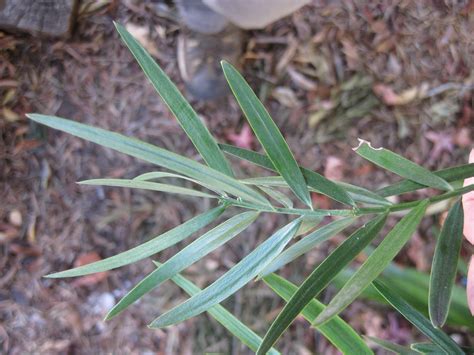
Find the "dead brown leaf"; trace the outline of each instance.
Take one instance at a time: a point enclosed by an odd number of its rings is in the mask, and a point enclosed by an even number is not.
[[[324,172],[324,176],[329,179],[332,180],[340,181],[343,179],[344,175],[344,171],[345,165],[343,161],[339,158],[335,156],[329,156],[326,161]]]
[[[127,30],[132,36],[136,38],[141,45],[154,57],[159,57],[159,53],[155,42],[150,38],[149,31],[146,27],[131,23],[127,23],[125,26]]]
[[[73,286],[89,286],[97,284],[106,279],[108,275],[107,271],[101,272],[93,274],[80,277],[73,282]],[[78,257],[74,263],[74,267],[78,267],[98,261],[102,259],[97,252],[94,251],[92,252],[82,254]]]
[[[239,147],[247,149],[251,149],[254,141],[254,137],[252,133],[251,129],[249,125],[245,123],[242,127],[240,133],[236,134],[238,133],[231,132],[226,135],[227,138],[230,142]]]
[[[406,105],[418,99],[421,99],[427,96],[426,95],[428,90],[428,85],[424,83],[419,86],[410,88],[405,90],[398,94],[390,87],[384,84],[378,84],[374,85],[373,90],[376,95],[381,98],[384,103],[390,106]]]

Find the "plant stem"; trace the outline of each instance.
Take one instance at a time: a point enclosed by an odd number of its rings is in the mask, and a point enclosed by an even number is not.
[[[266,206],[258,205],[250,203],[227,197],[221,197],[220,200],[227,205],[232,206],[255,210],[261,212],[265,212],[285,214],[308,216],[355,216],[355,209],[312,209],[314,210],[306,209],[283,208],[275,207],[271,208]]]
[[[416,206],[420,201],[411,201],[409,202],[404,202],[390,206],[386,207],[363,208],[357,209],[356,215],[361,215],[377,213],[388,212],[392,212],[404,210],[412,208]],[[429,203],[431,204],[457,196],[467,193],[474,190],[474,185],[471,185],[451,191],[435,196],[428,198]]]
[[[418,205],[421,200],[417,201],[404,202],[396,204],[390,206],[347,209],[316,209],[312,210],[308,209],[300,209],[271,207],[258,205],[224,196],[223,195],[220,199],[222,203],[231,206],[239,207],[264,212],[285,214],[307,216],[358,216],[372,214],[396,212],[412,208]],[[465,187],[461,188],[428,198],[429,205],[434,203],[467,193],[474,190],[474,185],[470,185]]]

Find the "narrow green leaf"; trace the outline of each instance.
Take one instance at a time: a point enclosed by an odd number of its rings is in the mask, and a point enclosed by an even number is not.
[[[221,305],[217,305],[208,309],[208,313],[223,326],[233,335],[237,338],[244,344],[249,347],[252,351],[256,351],[262,340],[259,336],[243,323],[234,316]],[[201,289],[180,274],[176,274],[171,280],[178,286],[185,291],[188,295],[193,296],[199,293]],[[271,355],[276,355],[281,354],[273,348],[267,353]],[[154,262],[157,267],[161,267],[161,263]]]
[[[396,354],[405,355],[416,355],[417,353],[409,348],[378,338],[369,336],[365,336],[363,337],[373,342],[383,348],[392,352]]]
[[[178,323],[195,316],[205,311],[211,307],[219,303],[237,291],[254,278],[273,258],[279,254],[294,235],[298,229],[301,222],[300,218],[293,221],[280,229],[226,273],[209,286],[196,295],[157,318],[149,326],[153,328],[159,328]]]
[[[197,180],[188,177],[183,175],[166,172],[148,172],[135,177],[133,180],[142,181],[148,181],[157,179],[168,178],[176,178],[186,180],[202,186],[210,190],[215,192],[219,195],[223,195],[225,193],[222,191],[217,189],[213,186]]]
[[[354,201],[345,190],[332,181],[317,173],[308,169],[299,167],[301,170],[308,186],[313,188],[318,192],[323,194],[337,201],[351,206],[355,206]],[[271,160],[265,155],[252,151],[230,145],[223,144],[219,144],[220,148],[227,153],[255,164],[262,167],[273,171],[277,171]]]
[[[177,154],[136,139],[127,137],[120,134],[76,122],[58,117],[38,114],[28,114],[27,116],[34,121],[92,142],[115,150],[120,152],[158,165],[203,182],[214,185],[217,189],[222,190],[248,201],[261,205],[270,206],[269,202],[257,192],[234,179],[228,176],[195,161]]]
[[[360,140],[359,146],[354,149],[357,154],[379,166],[398,175],[426,186],[444,190],[453,190],[452,186],[443,179],[428,170],[409,160],[389,150],[382,148],[373,148],[368,141]]]
[[[159,268],[148,275],[141,281],[130,291],[110,310],[105,319],[108,320],[117,315],[148,292],[159,285],[172,277],[184,269],[205,256],[237,235],[249,226],[257,217],[259,213],[253,212],[244,212],[232,218],[216,227],[191,243],[168,260]]]
[[[288,184],[286,182],[283,177],[279,176],[266,176],[262,177],[248,178],[239,180],[239,181],[248,185],[264,186],[281,187],[289,188]]]
[[[320,228],[306,236],[294,244],[284,251],[278,256],[260,273],[259,277],[265,276],[281,268],[285,265],[291,262],[300,256],[306,253],[317,245],[327,240],[333,236],[339,233],[353,223],[357,219],[353,217],[348,217],[342,219],[336,220],[329,224]]]
[[[410,303],[419,311],[428,317],[428,293],[430,276],[413,268],[407,267],[400,268],[392,262],[379,277],[380,280],[391,285],[397,289],[403,290],[404,298]],[[454,327],[463,327],[474,332],[474,323],[467,304],[466,293],[465,288],[454,284],[452,299],[447,322],[448,325]],[[332,285],[340,290],[356,271],[355,269],[349,268],[342,271],[333,281]],[[361,299],[365,299],[382,303],[386,303],[385,299],[382,298],[371,284],[359,296]]]
[[[429,201],[424,200],[416,207],[411,210],[405,217],[400,220],[358,270],[341,289],[331,301],[323,313],[319,315],[314,324],[319,325],[338,314],[350,304],[390,263],[410,238],[415,231],[423,216]]]
[[[292,208],[293,206],[293,202],[284,194],[277,190],[263,186],[258,187],[269,196],[271,197],[282,205],[287,208]]]
[[[276,171],[275,167],[271,161],[267,156],[267,155],[250,150],[227,144],[220,143],[218,144],[222,151],[240,159],[242,159],[252,163],[269,170]]]
[[[335,318],[323,325],[318,329],[332,344],[344,354],[374,354],[352,327],[339,317]],[[269,274],[263,278],[263,281],[276,293],[287,302],[291,299],[297,290],[297,286],[283,278],[275,274]],[[302,311],[301,313],[306,320],[311,323],[321,311],[326,307],[316,299],[312,299]]]
[[[432,265],[429,290],[429,313],[432,324],[436,327],[442,327],[446,321],[450,306],[452,291],[455,281],[458,261],[462,243],[464,218],[462,205],[460,199],[451,209],[445,221],[437,242]]]
[[[205,161],[210,167],[219,171],[229,176],[233,177],[233,172],[228,162],[212,136],[197,114],[169,78],[150,55],[130,33],[121,25],[114,22],[116,28],[122,39],[133,55],[151,83],[168,107],[173,113],[181,126],[188,136]]]
[[[352,200],[361,203],[380,206],[389,206],[393,204],[384,198],[371,191],[361,187],[342,182],[338,182],[334,184],[345,190]],[[289,188],[289,186],[281,176],[266,176],[264,177],[250,178],[238,180],[241,182],[248,185],[264,186],[283,187]],[[310,184],[311,178],[307,176],[314,174],[308,170],[302,169],[304,175],[307,179],[309,190],[313,192],[322,193],[322,192],[315,188],[316,184]]]
[[[449,182],[453,182],[474,176],[474,163],[454,167],[440,170],[433,173],[437,176]],[[419,184],[413,181],[409,180],[404,180],[382,188],[376,191],[377,194],[384,197],[406,193],[415,191],[426,187],[425,185]]]
[[[46,276],[51,278],[72,277],[80,276],[114,269],[143,259],[159,252],[183,240],[215,220],[224,212],[225,207],[219,206],[191,219],[180,225],[138,246],[126,251],[105,259],[75,268],[68,270],[51,274]]]
[[[411,349],[415,350],[417,354],[421,353],[422,354],[446,354],[446,352],[441,348],[437,345],[430,343],[425,343],[417,343],[411,344]]]
[[[367,189],[361,187],[346,183],[342,182],[337,182],[338,185],[347,191],[350,196],[357,202],[371,205],[384,206],[388,206],[392,205],[392,203],[379,195]]]
[[[448,354],[465,354],[456,343],[446,334],[440,330],[432,326],[431,322],[408,303],[387,285],[378,280],[374,280],[373,285],[382,296],[400,313],[432,341],[443,349]]]
[[[232,65],[224,61],[221,62],[225,76],[234,95],[258,139],[265,150],[273,165],[281,176],[285,179],[297,197],[307,205],[311,207],[312,203],[305,179],[302,174],[296,161],[280,131],[268,113],[263,105],[242,76]]]
[[[334,182],[315,172],[305,168],[302,168],[301,170],[305,179],[309,187],[315,188],[315,191],[325,195],[337,201],[350,206],[355,207],[356,205],[354,201],[348,192],[343,188],[339,185]]]
[[[133,180],[127,179],[91,179],[79,182],[79,184],[84,185],[100,186],[121,187],[157,191],[198,197],[209,198],[217,198],[217,196],[191,189],[173,185],[169,184],[165,184],[146,181]]]
[[[301,235],[303,235],[309,232],[319,225],[324,218],[323,216],[310,216],[306,215],[308,216],[302,216],[302,220],[300,226],[298,230],[295,234],[295,238]]]
[[[348,265],[375,237],[382,228],[386,219],[386,215],[380,215],[375,219],[362,227],[354,233],[348,238],[337,248],[309,275],[274,321],[267,332],[257,354],[265,354],[275,343],[278,339],[308,303],[322,291],[340,271]]]
[[[411,344],[411,348],[419,353],[428,354],[442,354],[446,353],[437,345],[432,343],[423,342],[425,343],[417,343]],[[462,350],[465,354],[470,355],[474,354],[474,348],[470,347],[461,347]]]

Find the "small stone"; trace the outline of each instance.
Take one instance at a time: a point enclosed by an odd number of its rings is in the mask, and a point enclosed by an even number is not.
[[[0,28],[6,30],[18,32],[28,32],[36,35],[40,35],[56,37],[64,37],[70,34],[77,9],[77,0],[59,0],[49,1],[27,0],[0,0]]]
[[[17,227],[20,227],[22,224],[22,216],[20,212],[16,209],[15,209],[11,211],[9,215],[9,220],[11,224]]]

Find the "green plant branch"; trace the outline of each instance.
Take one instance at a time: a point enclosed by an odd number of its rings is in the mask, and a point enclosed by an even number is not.
[[[263,206],[242,201],[228,197],[221,197],[220,201],[227,206],[232,206],[255,210],[262,212],[276,213],[293,215],[308,216],[359,216],[371,214],[386,213],[401,211],[413,208],[419,204],[421,200],[405,202],[400,203],[389,206],[346,209],[316,209],[312,210],[308,209],[283,208]],[[429,205],[467,193],[474,190],[474,185],[471,185],[461,188],[428,198],[427,200]]]
[[[32,120],[164,168],[170,171],[150,172],[133,179],[89,179],[88,184],[137,188],[209,198],[208,193],[192,187],[177,186],[150,180],[173,177],[188,180],[218,193],[219,206],[184,223],[136,247],[101,261],[51,275],[49,277],[71,277],[114,269],[145,258],[172,246],[199,231],[218,218],[226,208],[231,206],[249,210],[226,220],[200,236],[168,260],[129,292],[126,303],[118,303],[112,311],[123,310],[150,290],[170,278],[194,296],[154,320],[152,327],[165,327],[207,311],[252,349],[265,354],[300,312],[318,324],[329,321],[318,329],[342,352],[372,353],[356,333],[335,316],[364,291],[392,261],[415,232],[429,205],[460,196],[474,190],[474,185],[453,190],[463,179],[474,176],[474,163],[433,172],[383,147],[374,148],[364,140],[354,151],[367,160],[406,179],[375,192],[356,186],[331,180],[313,171],[299,166],[280,131],[244,78],[229,63],[223,63],[224,74],[252,129],[266,154],[227,145],[219,145],[198,116],[164,72],[140,44],[124,27],[117,25],[117,30],[153,85],[170,109],[206,163],[200,163],[165,149],[113,132],[53,116],[36,114],[26,115]],[[288,302],[285,313],[277,318],[263,339],[217,305],[270,267],[272,260],[281,260],[285,263],[309,251],[317,244],[335,235],[344,221],[366,215],[375,215],[373,219],[348,238],[325,259],[299,288],[275,276],[280,291],[284,288]],[[459,354],[457,346],[449,336],[431,324],[442,325],[449,313],[451,291],[456,289],[454,273],[460,260],[457,248],[434,261],[429,292],[431,323],[414,311],[406,299],[410,292],[420,292],[404,275],[402,284],[390,286],[402,291],[405,297],[392,293],[390,288],[374,286],[395,308],[441,348]],[[239,234],[257,218],[257,211],[300,216],[276,232],[212,284],[201,290],[179,277],[179,272]],[[315,303],[314,296],[343,269],[373,240],[388,213],[409,211],[386,236],[326,307]],[[276,172],[278,176],[237,180],[223,152]],[[439,237],[443,245],[452,243],[446,239],[456,232],[459,243],[461,225],[460,204],[453,206]],[[384,198],[428,187],[445,191],[426,199],[393,204]],[[283,251],[287,244],[304,229],[300,225],[310,220],[310,230],[325,216],[348,217],[316,230]],[[313,209],[310,192],[317,192],[345,205],[344,209]],[[302,209],[293,208],[290,198],[273,187],[289,188],[307,207]],[[469,313],[464,296],[458,295],[450,313],[465,315]],[[263,193],[276,202],[280,207],[274,206]],[[473,322],[460,317],[468,326]],[[289,288],[294,288],[294,292],[288,293]]]
[[[274,207],[274,206],[269,207],[245,202],[240,200],[222,196],[220,198],[221,203],[227,206],[231,206],[249,209],[254,210],[261,212],[277,213],[284,214],[304,216],[354,216],[356,209],[312,209],[314,210],[307,209],[285,208]]]
[[[400,211],[412,208],[418,205],[420,201],[411,201],[407,202],[404,202],[387,207],[360,208],[356,214],[357,215],[361,215],[379,213]],[[447,199],[462,195],[469,192],[474,191],[474,185],[470,185],[465,187],[454,190],[438,195],[431,197],[427,199],[430,205]]]

